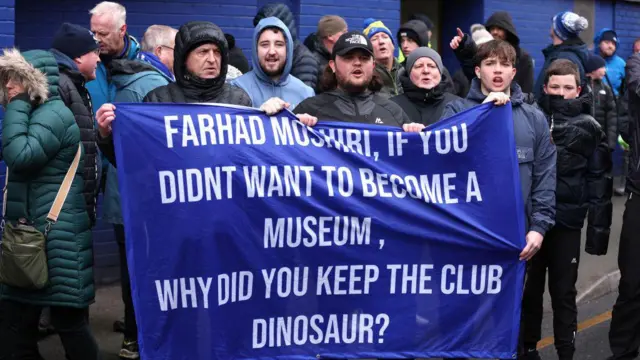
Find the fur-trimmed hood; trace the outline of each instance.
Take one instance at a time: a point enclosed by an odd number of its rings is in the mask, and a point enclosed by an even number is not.
[[[59,74],[55,58],[51,53],[41,50],[33,50],[22,53],[16,48],[6,49],[0,57],[0,103],[5,106],[8,102],[6,90],[6,83],[10,80],[14,80],[22,84],[28,94],[31,101],[40,105],[46,102],[49,96],[53,91],[57,96],[57,83]]]

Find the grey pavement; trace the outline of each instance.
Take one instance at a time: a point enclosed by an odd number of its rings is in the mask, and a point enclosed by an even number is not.
[[[593,256],[582,252],[577,286],[579,298],[579,323],[611,310],[616,297],[617,285],[619,278],[617,271],[617,260],[619,237],[625,198],[621,197],[613,197],[614,206],[613,221],[608,254],[604,256]],[[119,285],[99,288],[96,295],[96,302],[91,308],[90,314],[92,328],[100,346],[103,360],[116,360],[122,339],[122,334],[114,333],[112,327],[113,322],[122,317],[123,309]],[[606,321],[579,332],[577,339],[577,349],[576,360],[591,359],[604,360],[609,354],[607,334],[610,321]],[[66,360],[58,337],[54,335],[40,341],[40,352],[46,360]],[[550,312],[550,299],[546,293],[545,316],[543,323],[543,337],[553,336],[552,319]],[[549,345],[540,351],[543,359],[557,359],[553,345]],[[583,232],[583,250],[585,240]]]

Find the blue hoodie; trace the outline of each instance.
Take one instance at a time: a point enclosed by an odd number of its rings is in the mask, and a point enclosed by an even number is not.
[[[243,89],[250,97],[254,107],[259,107],[267,100],[273,97],[277,97],[291,104],[289,110],[293,110],[297,105],[305,99],[315,95],[314,90],[292,75],[290,75],[293,61],[293,50],[294,44],[290,33],[286,25],[276,17],[269,17],[261,20],[254,30],[252,56],[253,70],[233,80],[231,84],[235,85]],[[285,36],[286,44],[286,62],[283,72],[278,81],[272,80],[263,70],[260,65],[257,52],[258,42],[259,36],[266,27],[275,27],[281,30]]]
[[[606,62],[606,69],[607,77],[610,83],[609,84],[617,97],[618,96],[625,74],[625,69],[626,63],[623,58],[622,58],[614,53],[613,56],[604,58]],[[613,30],[609,28],[604,28],[596,34],[594,41],[594,52],[600,56],[600,51],[599,46],[603,33],[610,31],[615,34],[616,52],[620,45],[617,33]]]

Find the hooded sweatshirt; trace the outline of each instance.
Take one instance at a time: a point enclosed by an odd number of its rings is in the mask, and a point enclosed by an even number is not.
[[[604,80],[612,89],[615,95],[618,96],[625,76],[625,69],[626,63],[623,58],[614,53],[611,57],[603,57],[606,62],[606,77]],[[615,34],[616,52],[620,45],[618,39],[617,33],[613,30],[609,28],[604,28],[596,34],[594,41],[594,52],[600,56],[600,52],[599,45],[600,44],[602,35],[606,32],[610,31]]]
[[[520,86],[523,93],[530,93],[533,91],[534,83],[534,66],[532,57],[523,49],[520,48],[520,40],[515,28],[511,15],[508,12],[500,11],[491,15],[487,20],[485,24],[486,29],[490,29],[492,27],[498,27],[504,30],[506,34],[506,41],[510,43],[516,50],[516,67],[517,71],[514,79]]]
[[[269,17],[261,20],[254,30],[252,56],[253,70],[232,81],[231,84],[235,85],[243,89],[250,97],[254,106],[259,106],[272,97],[277,97],[291,104],[291,110],[302,101],[307,98],[315,95],[314,90],[294,76],[290,74],[293,61],[293,50],[294,44],[287,26],[277,18],[273,17]],[[262,32],[267,28],[272,28],[274,27],[280,29],[284,35],[286,44],[286,61],[281,75],[279,79],[274,81],[270,76],[265,73],[260,64],[258,53],[258,40]]]
[[[291,70],[291,74],[299,79],[312,88],[316,88],[319,79],[318,64],[314,56],[311,52],[298,38],[296,30],[296,25],[294,16],[288,6],[282,3],[272,3],[264,6],[260,9],[254,18],[253,25],[257,26],[260,20],[267,17],[275,17],[279,19],[286,25],[289,30],[294,43],[293,54],[293,61]]]

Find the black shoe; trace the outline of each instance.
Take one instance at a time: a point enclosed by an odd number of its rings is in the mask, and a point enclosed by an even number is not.
[[[124,333],[125,327],[124,321],[118,320],[113,323],[113,331],[116,332],[120,333]]]
[[[614,194],[617,196],[624,196],[625,194],[625,188],[617,188],[615,189],[614,190]]]
[[[534,348],[532,349],[525,350],[525,353],[521,355],[516,359],[520,360],[541,360],[541,358],[537,350],[537,349]]]

